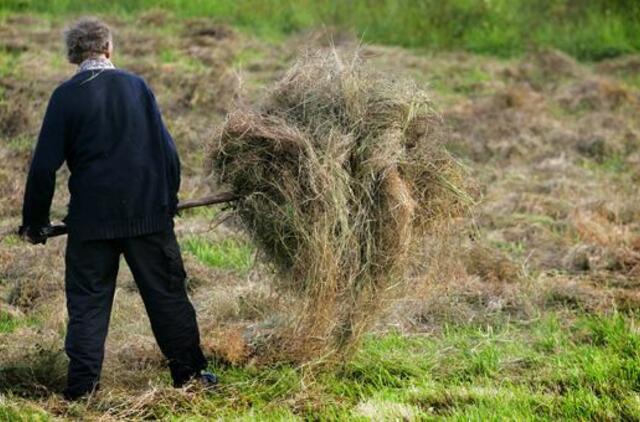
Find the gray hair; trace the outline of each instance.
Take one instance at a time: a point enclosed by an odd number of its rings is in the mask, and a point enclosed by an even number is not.
[[[110,27],[98,19],[93,17],[82,17],[65,30],[64,37],[69,63],[80,64],[85,60],[94,56],[108,52],[109,45],[112,41],[112,33]]]

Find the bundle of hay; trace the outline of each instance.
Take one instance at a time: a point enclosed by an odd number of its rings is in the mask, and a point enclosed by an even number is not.
[[[306,54],[276,85],[258,108],[240,106],[230,114],[215,140],[211,159],[219,180],[245,199],[237,203],[236,210],[247,229],[278,273],[279,286],[296,298],[285,327],[279,327],[278,354],[292,360],[305,360],[324,356],[343,357],[351,351],[378,316],[391,295],[399,291],[421,239],[451,217],[459,215],[466,207],[465,172],[441,145],[442,124],[427,95],[411,82],[394,80],[369,71],[357,53],[346,57],[335,50]]]

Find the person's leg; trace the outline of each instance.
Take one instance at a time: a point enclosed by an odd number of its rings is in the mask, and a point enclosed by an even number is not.
[[[200,341],[195,312],[186,292],[185,283],[185,273],[179,247],[172,229],[167,231],[133,238],[126,239],[123,245],[125,258],[133,274],[144,302],[156,340],[161,350],[168,360],[171,373],[175,386],[181,386],[205,368],[207,363],[200,346]]]
[[[107,334],[117,275],[120,253],[116,242],[106,240],[78,241],[71,236],[68,239],[65,259],[66,263],[65,286],[69,319],[65,343],[66,352],[70,360],[68,370],[67,388],[64,393],[66,399],[75,399],[93,390],[98,384],[104,356],[104,345]]]

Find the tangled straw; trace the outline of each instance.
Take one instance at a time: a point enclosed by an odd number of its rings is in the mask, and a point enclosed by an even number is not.
[[[236,209],[246,228],[279,274],[279,286],[297,298],[286,327],[281,327],[278,337],[278,352],[290,360],[302,361],[329,355],[342,358],[353,351],[359,340],[380,314],[389,298],[399,292],[421,239],[451,217],[461,214],[466,209],[465,172],[441,145],[443,126],[427,95],[412,82],[392,79],[368,70],[358,53],[344,55],[334,49],[309,53],[299,60],[273,88],[264,102],[257,108],[241,107],[231,112],[215,140],[211,158],[220,181],[245,199],[239,202]]]

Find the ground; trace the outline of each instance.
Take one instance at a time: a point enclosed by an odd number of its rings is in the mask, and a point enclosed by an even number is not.
[[[11,233],[20,223],[21,201],[30,154],[51,90],[75,71],[64,59],[59,42],[63,19],[22,14],[5,14],[0,21],[0,231],[0,420],[92,419],[302,419],[409,420],[562,419],[640,420],[640,335],[638,328],[640,264],[640,122],[640,57],[634,55],[585,64],[555,50],[542,50],[507,59],[456,52],[431,52],[376,45],[361,45],[361,53],[373,68],[414,79],[429,92],[449,128],[448,148],[466,165],[477,186],[477,202],[470,217],[452,222],[451,237],[429,246],[424,266],[412,276],[412,293],[394,302],[354,359],[333,371],[316,371],[313,365],[259,365],[246,351],[238,328],[269,319],[278,297],[271,284],[272,276],[230,210],[216,207],[186,211],[175,221],[188,273],[188,288],[198,312],[204,348],[223,384],[214,394],[192,388],[173,390],[161,356],[154,343],[133,279],[124,264],[119,277],[101,391],[88,401],[69,405],[59,397],[65,378],[63,268],[64,238],[51,239],[45,246],[30,246]],[[304,48],[351,48],[359,42],[352,34],[326,29],[267,39],[206,19],[182,19],[158,10],[146,13],[106,18],[117,29],[115,65],[140,73],[153,88],[183,160],[182,198],[194,198],[219,190],[207,169],[207,148],[230,106],[241,97],[254,102]],[[65,215],[66,169],[62,169],[51,215],[57,221]]]

